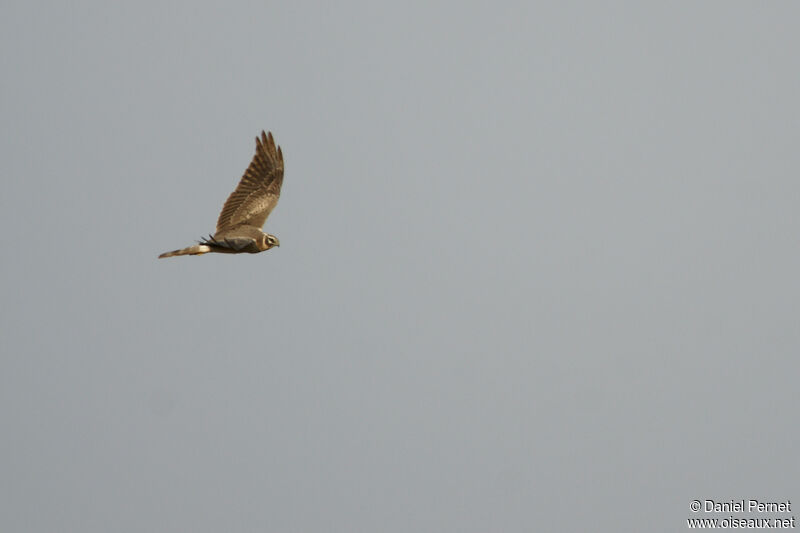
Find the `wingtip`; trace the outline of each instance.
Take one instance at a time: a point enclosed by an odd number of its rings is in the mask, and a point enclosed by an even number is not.
[[[255,138],[256,142],[256,146],[257,150],[262,149],[269,151],[275,151],[275,143],[274,138],[271,132],[266,132],[262,129],[261,135]]]

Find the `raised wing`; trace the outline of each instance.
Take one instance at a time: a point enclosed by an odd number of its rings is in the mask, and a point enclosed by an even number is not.
[[[272,134],[262,131],[260,138],[256,136],[256,152],[251,163],[234,191],[227,199],[219,216],[216,229],[217,233],[234,228],[241,225],[247,225],[261,228],[278,201],[283,178],[284,168],[282,153],[280,147],[276,147]]]

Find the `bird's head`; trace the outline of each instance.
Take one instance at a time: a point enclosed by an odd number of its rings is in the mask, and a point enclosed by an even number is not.
[[[270,234],[263,234],[260,248],[264,251],[276,246],[279,247],[280,245],[279,239],[275,236]]]

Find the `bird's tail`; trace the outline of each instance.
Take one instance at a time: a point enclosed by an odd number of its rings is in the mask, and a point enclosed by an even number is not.
[[[190,255],[201,255],[207,253],[211,251],[211,247],[207,245],[203,244],[199,244],[191,246],[185,248],[163,253],[158,258],[166,258],[175,256]]]

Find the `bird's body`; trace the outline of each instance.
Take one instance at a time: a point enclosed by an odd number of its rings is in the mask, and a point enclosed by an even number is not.
[[[276,146],[271,133],[267,134],[262,131],[261,138],[256,137],[256,154],[237,187],[225,203],[219,217],[215,234],[202,240],[195,245],[161,254],[158,258],[163,258],[184,255],[201,255],[207,253],[258,253],[279,245],[279,240],[274,236],[260,230],[278,201],[283,178],[283,158],[281,148]]]

